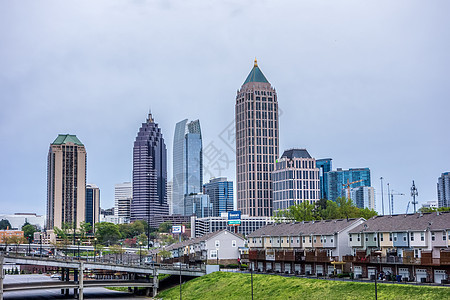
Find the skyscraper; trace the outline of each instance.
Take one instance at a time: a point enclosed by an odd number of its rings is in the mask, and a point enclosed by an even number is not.
[[[356,168],[347,170],[343,170],[339,167],[336,171],[332,171],[328,172],[328,200],[335,201],[339,197],[348,197],[347,192],[347,184],[354,182],[354,183],[350,185],[350,188],[354,188],[362,186],[371,186],[370,168]]]
[[[78,138],[74,135],[64,134],[60,134],[50,146],[48,155],[47,176],[47,229],[52,229],[55,227],[62,228],[62,223],[70,223],[73,228],[79,228],[81,222],[85,221],[86,181],[86,170],[87,154],[84,146]]]
[[[172,194],[173,214],[180,215],[190,215],[188,211],[185,211],[186,202],[186,195],[202,193],[203,177],[202,139],[199,119],[191,122],[186,119],[176,124],[173,146],[173,179]]]
[[[437,187],[438,197],[438,207],[449,207],[450,205],[450,172],[444,172],[438,179]]]
[[[320,187],[320,199],[328,199],[328,174],[332,169],[332,160],[331,158],[327,158],[325,159],[317,159],[316,161],[316,165],[318,169],[319,167]]]
[[[278,156],[279,135],[277,93],[260,70],[255,58],[254,66],[241,88],[237,92],[235,109],[236,139],[236,170],[237,192],[237,209],[251,216],[271,216],[273,201],[271,177],[271,173],[274,169],[274,164]]]
[[[130,182],[124,182],[119,184],[115,184],[114,194],[115,202],[115,208],[114,212],[116,217],[124,217],[123,215],[119,215],[119,208],[118,210],[119,204],[119,200],[127,199],[131,199],[132,197],[132,183]],[[127,215],[129,216],[130,212],[128,211]]]
[[[279,160],[275,163],[275,169],[272,174],[274,199],[273,206],[275,211],[286,209],[293,205],[305,202],[313,204],[320,199],[320,187],[319,170],[316,166],[316,161],[310,155],[306,149],[291,149],[285,151]]]
[[[233,181],[228,181],[226,177],[212,178],[209,183],[204,184],[204,193],[208,195],[212,206],[212,216],[218,217],[221,216],[221,213],[225,213],[229,211],[233,211]]]
[[[374,188],[373,187],[363,186],[359,186],[361,187],[352,188],[351,191],[351,199],[355,205],[359,208],[367,208],[375,210],[376,209],[375,192]]]
[[[133,197],[131,205],[131,221],[138,220],[146,220],[151,227],[158,227],[161,222],[161,217],[168,214],[168,208],[166,191],[167,175],[166,146],[160,129],[153,119],[150,112],[147,119],[142,125],[137,135],[133,149]]]
[[[96,185],[92,184],[88,184],[86,187],[86,199],[85,218],[85,222],[90,224],[91,225],[93,230],[95,229],[94,225],[99,222],[100,222],[100,191],[98,187]]]

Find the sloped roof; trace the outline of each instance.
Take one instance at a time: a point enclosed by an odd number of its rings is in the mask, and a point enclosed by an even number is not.
[[[358,219],[347,219],[326,220],[318,221],[310,221],[291,223],[285,223],[268,225],[260,228],[249,235],[248,237],[273,236],[287,236],[310,235],[332,235],[341,231],[361,220],[365,219],[360,218]]]
[[[255,60],[254,66],[253,68],[247,77],[244,83],[243,82],[244,86],[246,83],[253,82],[258,82],[269,83],[268,81],[262,72],[259,68],[257,62],[256,58]]]
[[[312,158],[306,149],[288,149],[290,150],[285,150],[282,156],[281,155],[282,159],[284,157],[291,159],[296,158]]]
[[[433,212],[431,213],[423,213],[394,215],[376,216],[371,218],[364,223],[351,230],[350,233],[371,232],[388,232],[411,231],[424,231],[428,228],[431,230],[445,230],[450,229],[450,212]]]
[[[84,146],[81,142],[76,136],[77,135],[63,134],[59,134],[58,136],[52,144],[53,145],[58,145],[70,143],[73,143],[80,146]]]
[[[173,250],[188,246],[199,243],[203,241],[206,241],[216,236],[225,231],[239,238],[244,239],[242,235],[231,232],[224,229],[224,230],[212,232],[199,237],[193,239],[187,240],[181,242],[175,243],[165,248],[169,251]]]

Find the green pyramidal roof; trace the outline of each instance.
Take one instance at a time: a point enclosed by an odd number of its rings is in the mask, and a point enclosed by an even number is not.
[[[70,142],[80,146],[84,146],[81,142],[76,136],[76,135],[63,134],[59,134],[58,136],[52,144],[54,145],[58,145],[70,143]]]
[[[258,82],[269,83],[268,81],[262,72],[259,68],[257,64],[257,60],[255,59],[254,67],[253,68],[246,79],[244,83],[245,84],[251,82]]]

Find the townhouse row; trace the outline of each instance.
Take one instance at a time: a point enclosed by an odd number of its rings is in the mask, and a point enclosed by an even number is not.
[[[352,272],[356,277],[371,278],[380,273],[396,276],[400,275],[407,281],[441,282],[447,280],[450,272],[450,213],[435,213],[383,216],[376,216],[366,221],[362,219],[347,219],[277,224],[266,226],[257,230],[248,236],[249,259],[255,269],[264,272],[295,273],[299,274],[324,276],[342,272]]]

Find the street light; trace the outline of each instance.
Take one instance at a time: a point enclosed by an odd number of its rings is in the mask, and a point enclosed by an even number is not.
[[[78,260],[80,260],[80,239],[77,239],[78,245]]]
[[[142,258],[141,260],[142,252],[141,248],[142,246],[142,241],[140,241],[139,244],[139,265],[141,265],[141,264]]]
[[[42,233],[40,233],[40,256],[42,259]]]
[[[96,249],[97,239],[95,236],[94,241],[94,263],[96,260]]]

